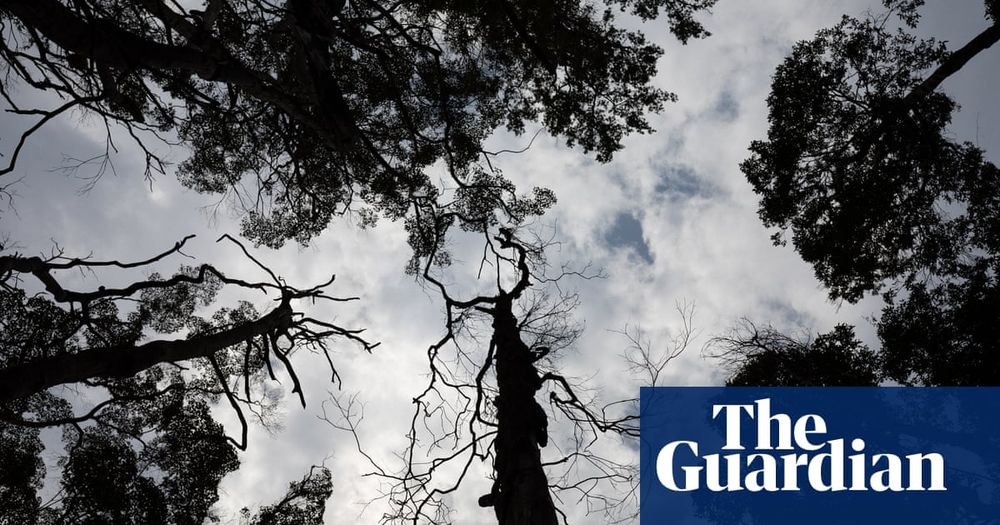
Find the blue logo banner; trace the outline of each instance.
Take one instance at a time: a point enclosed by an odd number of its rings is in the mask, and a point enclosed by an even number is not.
[[[928,525],[1000,525],[1000,388],[813,388],[661,387],[641,389],[641,525],[850,525],[887,524]]]

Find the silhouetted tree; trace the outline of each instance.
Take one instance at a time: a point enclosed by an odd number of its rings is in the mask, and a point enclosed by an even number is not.
[[[951,386],[979,386],[1000,384],[1000,357],[997,353],[1000,336],[1000,289],[995,271],[981,263],[963,275],[964,279],[932,287],[921,284],[911,287],[907,299],[899,304],[886,308],[877,326],[882,345],[881,353],[887,377],[904,384]]]
[[[877,355],[856,338],[853,327],[841,324],[830,332],[819,335],[814,340],[798,340],[769,327],[758,327],[749,321],[745,321],[728,335],[714,338],[710,343],[711,355],[719,359],[728,370],[730,374],[726,382],[728,386],[878,386],[882,376],[881,364]]]
[[[770,125],[766,141],[755,141],[742,169],[760,197],[760,215],[766,225],[782,229],[773,238],[780,244],[787,229],[798,253],[811,264],[833,299],[859,300],[865,293],[881,293],[887,304],[878,328],[891,377],[899,381],[935,384],[996,384],[1000,379],[1000,355],[995,352],[1000,311],[995,307],[1000,266],[1000,171],[975,144],[955,142],[946,130],[957,104],[939,89],[941,84],[1000,38],[997,3],[988,1],[986,15],[992,25],[953,53],[934,40],[919,40],[908,32],[918,23],[919,0],[885,0],[889,13],[860,20],[845,16],[837,26],[820,31],[814,39],[798,43],[776,71],[768,100]],[[904,27],[892,30],[892,13],[899,15]]]
[[[326,503],[332,492],[332,476],[328,468],[314,466],[302,480],[290,483],[289,490],[283,498],[274,504],[261,508],[257,514],[251,517],[248,509],[244,509],[244,514],[249,517],[248,525],[322,525]]]
[[[236,469],[239,463],[235,448],[226,438],[220,425],[212,420],[207,403],[197,399],[172,414],[154,439],[145,441],[136,449],[135,440],[110,426],[93,426],[64,433],[68,454],[58,462],[62,470],[59,491],[47,502],[41,503],[36,495],[43,469],[39,454],[42,448],[36,430],[0,422],[0,454],[5,460],[4,479],[0,486],[4,504],[0,512],[0,523],[60,525],[78,524],[121,525],[200,525],[221,521],[211,508],[218,499],[218,484],[224,475]],[[325,468],[314,466],[303,480],[291,483],[287,495],[273,505],[263,507],[253,516],[244,508],[244,518],[248,525],[322,525],[326,501],[332,492],[331,473]],[[13,433],[28,436],[15,443],[10,440]],[[14,479],[27,475],[32,479]]]
[[[0,465],[4,465],[0,472],[0,501],[5,502],[0,507],[0,523],[15,523],[19,520],[23,520],[27,523],[37,522],[40,504],[36,494],[41,485],[45,470],[41,455],[43,449],[39,429],[22,427],[0,422]]]
[[[598,275],[564,269],[549,274],[544,256],[545,241],[520,239],[515,228],[491,228],[482,264],[492,269],[484,281],[488,285],[466,300],[457,296],[454,288],[436,270],[434,249],[419,261],[421,280],[443,297],[447,332],[428,349],[429,383],[414,399],[415,405],[401,470],[378,464],[365,450],[358,426],[363,416],[354,398],[347,402],[332,398],[340,414],[326,415],[327,421],[337,428],[353,433],[360,451],[375,470],[371,473],[389,482],[384,494],[392,504],[392,511],[383,515],[383,523],[450,523],[450,508],[445,498],[460,488],[474,465],[485,464],[493,483],[490,492],[479,497],[480,507],[492,508],[500,525],[551,524],[567,521],[555,501],[563,493],[585,503],[589,512],[603,513],[612,521],[624,502],[637,492],[638,474],[635,468],[601,455],[593,448],[598,436],[605,433],[627,437],[638,437],[637,405],[634,399],[603,404],[578,381],[559,373],[554,361],[572,344],[580,330],[568,317],[577,305],[576,295],[561,292],[555,283],[568,276],[588,278]],[[550,446],[555,435],[564,442]]]
[[[621,29],[614,14],[619,9],[647,21],[664,12],[671,32],[683,42],[708,34],[694,16],[716,0],[609,0],[603,9],[589,3],[516,0],[417,2],[291,0],[284,2],[210,0],[202,11],[159,0],[127,2],[112,0],[4,0],[0,6],[5,33],[0,52],[10,71],[2,92],[15,114],[39,117],[21,138],[4,173],[11,171],[25,139],[50,119],[76,108],[98,116],[107,126],[122,125],[146,153],[147,174],[163,171],[163,164],[146,142],[161,133],[175,132],[193,154],[178,169],[181,181],[200,192],[239,193],[243,184],[255,181],[243,202],[248,208],[243,233],[260,243],[276,246],[291,238],[304,243],[324,229],[333,216],[349,212],[357,196],[370,208],[363,217],[373,221],[372,208],[391,218],[405,217],[413,200],[433,198],[440,190],[424,170],[440,161],[447,165],[454,183],[472,191],[482,184],[476,162],[491,154],[482,148],[483,139],[500,126],[521,133],[529,121],[541,121],[547,130],[608,160],[628,133],[651,131],[643,115],[675,97],[650,85],[661,50],[636,31]],[[63,103],[53,109],[20,106],[10,85],[15,80],[32,89],[57,95]]]
[[[25,128],[0,175],[12,172],[26,140],[45,123],[75,109],[94,116],[106,126],[109,148],[113,129],[124,129],[145,155],[147,177],[165,169],[150,141],[175,135],[192,153],[177,169],[181,181],[194,190],[231,196],[244,207],[243,233],[255,242],[276,248],[291,238],[304,244],[322,231],[334,216],[357,212],[367,225],[380,216],[405,220],[415,254],[408,270],[427,278],[429,265],[447,265],[446,232],[453,225],[491,237],[489,228],[515,228],[555,203],[551,192],[537,188],[523,195],[493,165],[483,142],[497,128],[523,133],[528,122],[539,121],[547,131],[608,161],[627,134],[650,132],[644,113],[658,110],[675,96],[650,85],[661,50],[639,33],[619,26],[616,10],[647,21],[664,12],[671,32],[683,42],[708,34],[694,17],[716,0],[609,0],[599,7],[587,2],[537,2],[528,0],[417,2],[290,0],[286,2],[208,0],[202,11],[159,0],[121,1],[0,0],[0,19],[6,36],[0,46],[9,74],[0,84],[0,92],[12,113],[35,120]],[[52,270],[94,267],[93,263],[14,257],[4,259],[1,275],[32,274],[51,295],[47,303],[13,290],[12,302],[27,322],[50,323],[57,332],[39,330],[45,352],[32,354],[36,341],[27,341],[2,373],[2,400],[48,395],[52,386],[78,382],[107,390],[111,397],[82,416],[14,411],[3,421],[27,427],[95,421],[100,432],[110,432],[112,409],[164,398],[163,384],[193,396],[191,383],[167,363],[194,362],[195,392],[230,402],[244,427],[244,439],[229,442],[244,448],[246,423],[241,406],[253,407],[251,384],[274,357],[282,362],[302,396],[288,356],[293,344],[320,345],[331,334],[357,339],[355,332],[293,313],[293,300],[324,297],[320,288],[297,290],[280,283],[248,283],[227,278],[209,266],[187,269],[172,278],[143,280],[127,288],[65,295]],[[496,438],[497,516],[511,516],[532,500],[532,514],[501,519],[504,524],[556,516],[537,459],[546,417],[533,397],[542,384],[555,384],[567,397],[552,397],[554,405],[601,431],[620,428],[596,418],[560,375],[539,374],[522,338],[525,320],[514,315],[513,304],[522,294],[500,289],[493,299],[447,306],[468,311],[491,308],[495,327],[498,404],[531,414],[523,426],[513,410],[497,410],[504,429]],[[262,316],[242,305],[208,319],[192,319],[192,304],[210,299],[219,283],[279,294],[277,307]],[[120,452],[114,467],[133,472],[127,450],[94,434],[94,450]],[[147,331],[190,334],[186,340],[138,342]],[[55,108],[26,105],[18,95],[56,95]],[[451,188],[436,184],[429,173],[436,164],[445,167]],[[119,313],[117,301],[138,300],[136,310]],[[98,175],[107,165],[107,153],[74,167],[99,162]],[[528,458],[533,473],[524,477],[515,464]],[[516,249],[511,235],[500,234],[502,249]]]
[[[294,309],[303,300],[346,300],[327,295],[324,290],[333,281],[305,290],[290,287],[261,265],[272,281],[254,282],[230,278],[212,266],[184,267],[169,279],[156,274],[119,288],[101,286],[89,292],[64,288],[60,272],[72,270],[128,272],[132,268],[144,268],[182,250],[187,237],[171,249],[145,261],[130,263],[71,258],[59,252],[46,258],[0,255],[0,457],[3,461],[0,489],[5,501],[0,515],[56,524],[83,523],[120,524],[160,523],[201,525],[209,517],[222,477],[239,466],[235,450],[247,448],[247,410],[267,426],[276,398],[261,388],[269,375],[273,380],[272,359],[281,362],[304,406],[305,402],[291,357],[299,349],[311,349],[329,356],[327,340],[336,336],[355,341],[368,350],[375,347],[359,337],[359,332],[314,319]],[[61,461],[61,490],[52,501],[42,503],[37,496],[44,475],[39,429],[63,428],[65,454]],[[225,286],[263,292],[278,304],[262,315],[247,300],[234,308],[221,308],[205,318],[201,310],[211,305],[217,293]],[[227,436],[212,418],[209,406],[224,400],[234,409],[242,428],[239,439]],[[334,382],[338,374],[329,360]]]
[[[218,485],[224,475],[236,469],[239,463],[234,447],[227,441],[220,425],[212,420],[206,403],[195,401],[177,411],[161,429],[161,434],[136,453],[128,437],[108,426],[87,427],[68,443],[69,454],[62,460],[61,493],[58,506],[48,508],[54,524],[178,524],[201,525],[208,518],[215,518],[209,509],[218,500]]]
[[[4,478],[0,484],[5,503],[0,514],[3,523],[93,524],[201,524],[208,518],[213,518],[210,508],[218,499],[217,487],[222,477],[239,466],[235,448],[226,438],[220,425],[212,420],[206,400],[195,395],[184,396],[175,390],[160,400],[121,406],[102,415],[96,426],[68,425],[62,433],[67,452],[58,463],[62,470],[58,490],[51,499],[43,503],[38,497],[44,469],[40,456],[43,449],[37,424],[28,425],[5,421],[0,422],[0,453],[4,458]],[[15,402],[12,408],[30,403],[38,405],[39,412],[69,409],[66,401],[47,395]]]

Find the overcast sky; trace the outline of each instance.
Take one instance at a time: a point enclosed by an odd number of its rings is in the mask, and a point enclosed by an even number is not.
[[[724,373],[701,353],[703,343],[745,317],[789,331],[817,334],[841,322],[855,324],[862,339],[875,343],[869,318],[879,312],[880,302],[870,299],[856,305],[831,303],[808,267],[791,248],[774,247],[756,215],[756,199],[738,167],[751,140],[764,136],[770,75],[794,43],[836,23],[842,14],[860,15],[873,3],[788,0],[754,1],[722,0],[712,14],[701,18],[714,35],[681,47],[659,23],[646,25],[647,33],[666,49],[655,84],[678,94],[679,101],[651,118],[656,134],[630,138],[615,160],[604,165],[541,134],[527,153],[500,157],[498,166],[524,190],[535,184],[555,190],[560,203],[541,221],[563,244],[554,259],[605,268],[607,279],[566,283],[579,290],[582,303],[575,316],[587,327],[573,354],[561,361],[566,370],[585,377],[608,398],[638,396],[638,382],[627,381],[620,355],[628,342],[612,330],[639,324],[655,344],[664,344],[680,325],[674,306],[679,300],[696,304],[694,323],[699,335],[686,353],[669,367],[666,385],[718,385]],[[199,236],[185,252],[244,278],[260,275],[229,246],[213,243],[220,234],[238,232],[238,218],[211,198],[183,189],[170,173],[150,184],[141,177],[141,160],[127,141],[119,140],[114,174],[108,173],[87,194],[79,195],[86,182],[55,170],[70,158],[90,158],[103,148],[102,133],[78,115],[48,124],[26,147],[17,172],[15,207],[0,215],[0,234],[8,234],[23,253],[49,252],[56,240],[69,254],[123,259],[147,257],[192,232]],[[311,245],[254,252],[290,283],[308,286],[338,275],[333,294],[362,296],[361,302],[318,306],[312,315],[332,317],[341,324],[368,328],[370,337],[383,343],[372,356],[340,343],[334,356],[343,377],[341,396],[360,391],[367,412],[361,430],[368,451],[390,466],[402,444],[414,398],[422,387],[426,347],[443,334],[441,303],[402,272],[410,253],[400,224],[385,223],[365,232],[344,221],[335,223]],[[254,427],[241,469],[224,480],[220,513],[232,517],[240,507],[273,502],[292,480],[301,478],[312,464],[323,462],[333,470],[335,491],[328,505],[327,523],[376,522],[385,509],[383,500],[363,511],[362,504],[377,495],[375,480],[359,478],[367,470],[348,437],[316,419],[331,384],[324,360],[304,358],[299,368],[309,405],[304,411],[286,392],[283,430],[273,435]],[[964,107],[952,129],[955,136],[1000,152],[1000,113],[995,94],[1000,81],[1000,50],[990,50],[943,85]],[[919,32],[959,46],[986,27],[981,0],[929,1]],[[476,508],[475,498],[489,490],[479,471],[453,501],[458,523],[494,523],[492,510]],[[0,124],[0,145],[6,154],[19,123],[5,117]],[[529,138],[497,135],[491,147],[523,147]],[[478,251],[455,246],[459,261],[475,262]],[[167,271],[190,261],[175,257],[160,267]],[[166,152],[174,162],[184,159],[184,149]],[[221,420],[233,423],[228,411],[218,410]],[[455,282],[470,278],[458,267]],[[601,523],[598,516],[573,523]],[[629,448],[612,443],[624,457]],[[94,277],[73,276],[91,284]]]

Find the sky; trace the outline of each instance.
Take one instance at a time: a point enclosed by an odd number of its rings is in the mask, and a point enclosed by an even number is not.
[[[629,375],[621,355],[629,343],[618,331],[639,325],[655,348],[664,349],[682,326],[676,304],[694,304],[694,338],[686,351],[667,368],[661,385],[719,385],[726,374],[702,349],[745,317],[789,332],[815,336],[841,323],[854,324],[861,339],[876,344],[871,318],[879,313],[880,302],[872,297],[855,304],[833,303],[791,247],[774,247],[756,215],[756,197],[738,168],[750,142],[766,133],[766,100],[772,71],[796,42],[836,23],[841,15],[880,10],[879,2],[803,0],[720,1],[712,13],[699,17],[714,35],[682,46],[666,30],[663,20],[643,26],[648,35],[665,49],[655,84],[679,96],[662,114],[649,116],[656,133],[629,138],[614,160],[604,165],[542,133],[524,154],[500,156],[496,163],[522,190],[538,185],[553,189],[560,201],[537,225],[560,241],[552,260],[604,269],[604,279],[565,281],[581,295],[574,318],[586,328],[571,352],[556,363],[565,373],[584,379],[604,399],[637,397],[641,379]],[[359,430],[367,451],[386,466],[399,466],[394,454],[402,449],[414,398],[425,382],[426,348],[443,334],[441,301],[402,272],[410,252],[400,223],[383,222],[369,231],[340,220],[307,247],[290,245],[278,250],[258,249],[253,253],[291,283],[308,287],[337,274],[331,293],[362,297],[358,302],[311,306],[310,315],[365,329],[369,337],[382,343],[371,356],[348,343],[335,343],[334,359],[344,383],[338,392],[322,357],[302,355],[299,370],[309,406],[303,410],[285,388],[281,431],[251,427],[249,450],[241,454],[242,468],[224,479],[218,513],[228,521],[242,508],[273,502],[314,464],[323,463],[333,471],[334,492],[326,513],[326,523],[376,523],[387,507],[378,497],[378,480],[361,476],[371,469],[357,453],[351,437],[320,420],[327,398],[357,394],[366,411]],[[147,182],[134,146],[118,136],[114,167],[87,191],[87,166],[74,174],[58,169],[74,158],[88,158],[103,150],[103,133],[92,120],[78,114],[47,124],[27,145],[17,166],[14,202],[0,214],[0,229],[22,253],[49,253],[56,243],[69,254],[135,260],[165,250],[188,233],[198,235],[184,252],[242,278],[261,278],[261,274],[229,245],[214,242],[222,233],[238,233],[239,216],[215,199],[183,188],[170,172]],[[981,55],[942,86],[964,107],[951,128],[954,136],[1000,152],[1000,109],[994,99],[1000,80],[1000,49]],[[986,27],[981,1],[928,1],[918,33],[961,45]],[[475,499],[489,490],[481,469],[452,500],[456,523],[494,523],[492,511],[476,507]],[[459,238],[453,247],[458,260],[450,278],[457,284],[472,282],[479,250]],[[66,275],[66,279],[82,287],[113,284],[127,275]],[[523,136],[496,133],[487,149],[525,147],[534,129]],[[0,149],[6,153],[23,122],[6,116],[0,122]],[[602,447],[625,462],[634,456],[634,448],[611,437]],[[561,506],[579,523],[603,523],[566,500]],[[233,416],[222,407],[216,412],[231,432],[238,432]],[[174,257],[156,267],[166,272],[192,261]],[[175,164],[187,154],[182,147],[163,150]],[[218,305],[236,297],[225,292]]]

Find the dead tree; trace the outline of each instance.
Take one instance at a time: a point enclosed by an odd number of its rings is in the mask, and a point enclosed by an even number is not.
[[[567,517],[558,505],[561,496],[571,494],[592,512],[603,512],[610,523],[625,499],[633,498],[638,482],[637,471],[595,450],[598,434],[638,437],[638,407],[629,400],[601,405],[580,383],[557,372],[556,360],[573,343],[580,331],[570,315],[579,303],[575,295],[560,290],[559,281],[572,275],[590,278],[597,274],[563,269],[553,275],[547,274],[544,252],[550,242],[538,239],[527,242],[512,229],[497,227],[486,238],[483,267],[490,266],[494,272],[488,288],[471,299],[462,299],[432,271],[438,252],[435,244],[423,254],[420,278],[443,297],[446,334],[428,348],[429,383],[415,398],[403,468],[398,472],[379,463],[361,443],[359,401],[332,399],[339,412],[324,416],[334,426],[354,434],[358,448],[374,468],[373,474],[386,482],[384,493],[393,508],[382,517],[385,523],[450,523],[448,497],[460,488],[471,470],[485,467],[492,489],[478,498],[479,506],[492,509],[500,525],[565,523]],[[448,465],[458,470],[457,476],[442,472]],[[435,222],[440,223],[447,213],[437,213]]]
[[[482,507],[493,506],[500,525],[555,525],[557,521],[556,511],[549,490],[539,448],[548,445],[548,423],[547,416],[535,397],[542,384],[542,379],[536,366],[537,356],[522,339],[518,320],[513,311],[513,304],[530,284],[530,273],[525,262],[526,251],[511,238],[508,232],[497,238],[501,248],[517,250],[517,266],[522,275],[510,292],[501,288],[492,301],[483,301],[487,306],[475,306],[491,316],[493,332],[490,344],[494,350],[497,382],[496,409],[497,433],[494,445],[494,467],[496,478],[491,493],[480,498],[479,502]]]

